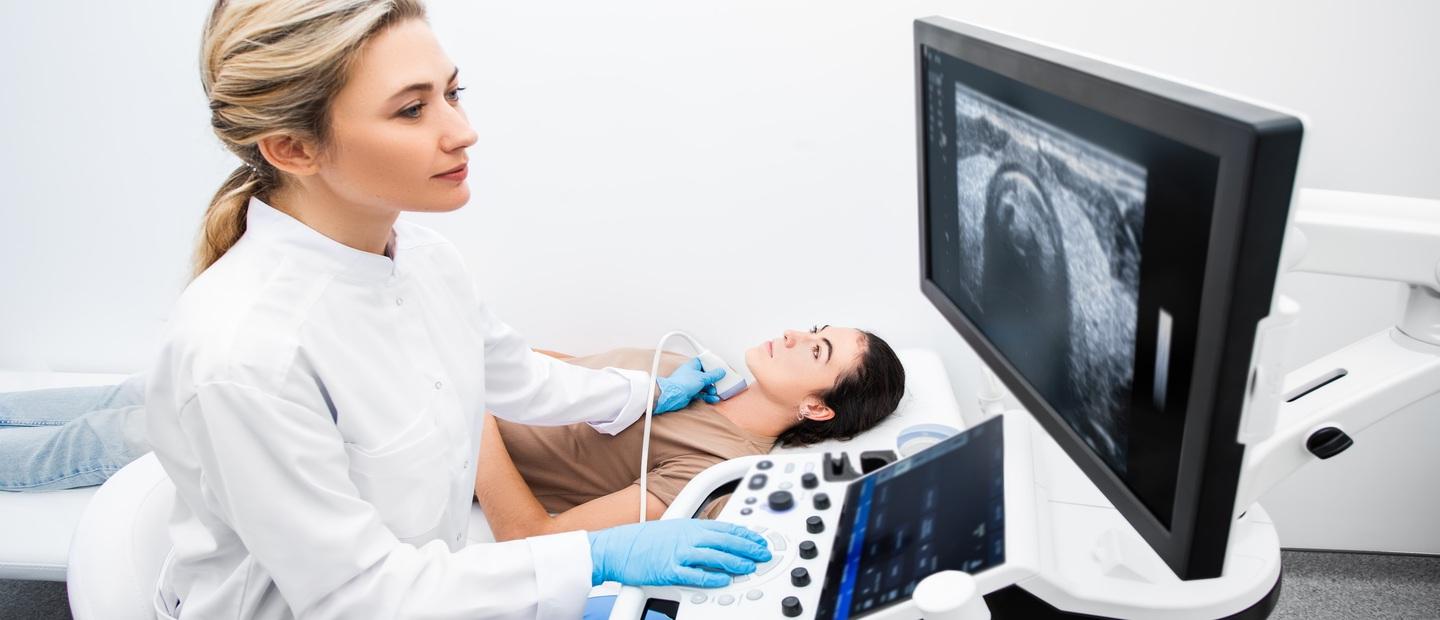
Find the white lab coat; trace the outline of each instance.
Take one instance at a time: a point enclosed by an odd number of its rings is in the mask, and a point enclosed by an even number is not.
[[[147,391],[148,431],[154,450],[179,494],[169,528],[174,546],[157,587],[156,614],[193,618],[484,618],[501,617],[578,618],[591,584],[588,538],[580,532],[502,543],[465,546],[483,411],[528,424],[565,424],[589,420],[599,431],[618,432],[643,413],[650,378],[643,372],[583,369],[531,352],[517,333],[494,317],[480,299],[455,247],[431,230],[401,220],[394,225],[393,259],[344,246],[253,198],[244,235],[235,246],[185,290]]]

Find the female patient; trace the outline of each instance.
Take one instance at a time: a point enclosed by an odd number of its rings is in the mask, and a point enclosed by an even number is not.
[[[793,445],[851,436],[871,427],[895,409],[903,389],[904,372],[890,347],[878,337],[853,329],[828,327],[807,332],[792,332],[747,351],[745,361],[756,380],[753,386],[730,400],[712,406],[696,400],[689,409],[654,418],[649,482],[651,513],[658,515],[692,476],[720,460],[768,451],[777,439]],[[638,504],[637,468],[641,424],[613,437],[573,432],[571,427],[527,427],[499,422],[501,441],[483,441],[477,489],[497,535],[525,536],[541,526],[572,529],[635,521]],[[0,491],[56,490],[100,484],[121,467],[149,451],[144,432],[144,378],[138,374],[117,385],[50,389],[0,394]],[[610,366],[649,370],[651,351],[620,350],[569,361],[596,368]],[[667,373],[686,358],[666,355],[661,363]],[[590,468],[578,473],[558,464],[566,461],[586,463]],[[522,528],[510,525],[516,517],[535,520]],[[551,520],[545,510],[562,514]]]
[[[729,400],[711,404],[696,400],[686,409],[654,418],[646,477],[648,487],[647,518],[658,518],[690,479],[711,465],[729,459],[768,452],[777,440],[788,445],[803,445],[829,439],[847,439],[876,425],[896,409],[904,389],[904,370],[891,348],[880,338],[860,330],[827,326],[791,332],[746,350],[745,362],[755,380],[750,388]],[[615,436],[597,434],[581,425],[554,427],[523,426],[487,416],[476,482],[476,495],[498,541],[559,532],[602,528],[638,521],[639,492],[638,473],[643,424],[635,424]],[[653,351],[626,349],[567,361],[594,368],[611,367],[649,370]],[[668,372],[687,359],[669,352],[661,357],[662,370]],[[717,514],[721,505],[709,506],[706,516]]]

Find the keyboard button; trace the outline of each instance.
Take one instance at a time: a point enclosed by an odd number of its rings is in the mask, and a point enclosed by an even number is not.
[[[770,548],[774,551],[784,551],[787,547],[786,539],[777,533],[773,533],[766,538],[770,543]]]

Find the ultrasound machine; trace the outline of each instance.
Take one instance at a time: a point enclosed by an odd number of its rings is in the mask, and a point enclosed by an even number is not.
[[[724,462],[695,477],[665,515],[688,518],[719,492],[731,493],[719,518],[751,527],[769,539],[775,558],[722,589],[623,588],[610,617],[628,619],[658,611],[675,618],[961,619],[1054,617],[1263,618],[1273,609],[1280,587],[1280,553],[1275,527],[1256,499],[1301,465],[1342,454],[1358,433],[1390,413],[1440,390],[1440,202],[1294,188],[1304,125],[1298,115],[1083,55],[943,18],[915,22],[921,290],[1022,407],[996,411],[931,447],[866,474],[848,454],[770,454]],[[1402,282],[1411,291],[1396,325],[1287,374],[1279,364],[1299,307],[1272,289],[1283,271],[1309,271]]]

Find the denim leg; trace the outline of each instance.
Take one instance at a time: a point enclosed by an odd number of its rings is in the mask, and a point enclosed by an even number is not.
[[[143,404],[126,407],[96,410],[79,415],[61,425],[0,428],[0,491],[39,491],[64,489],[101,484],[122,467],[150,450],[146,436]]]
[[[62,425],[84,414],[100,410],[115,409],[143,404],[145,384],[145,376],[137,374],[116,385],[67,387],[0,393],[0,427],[15,426],[39,426]]]

